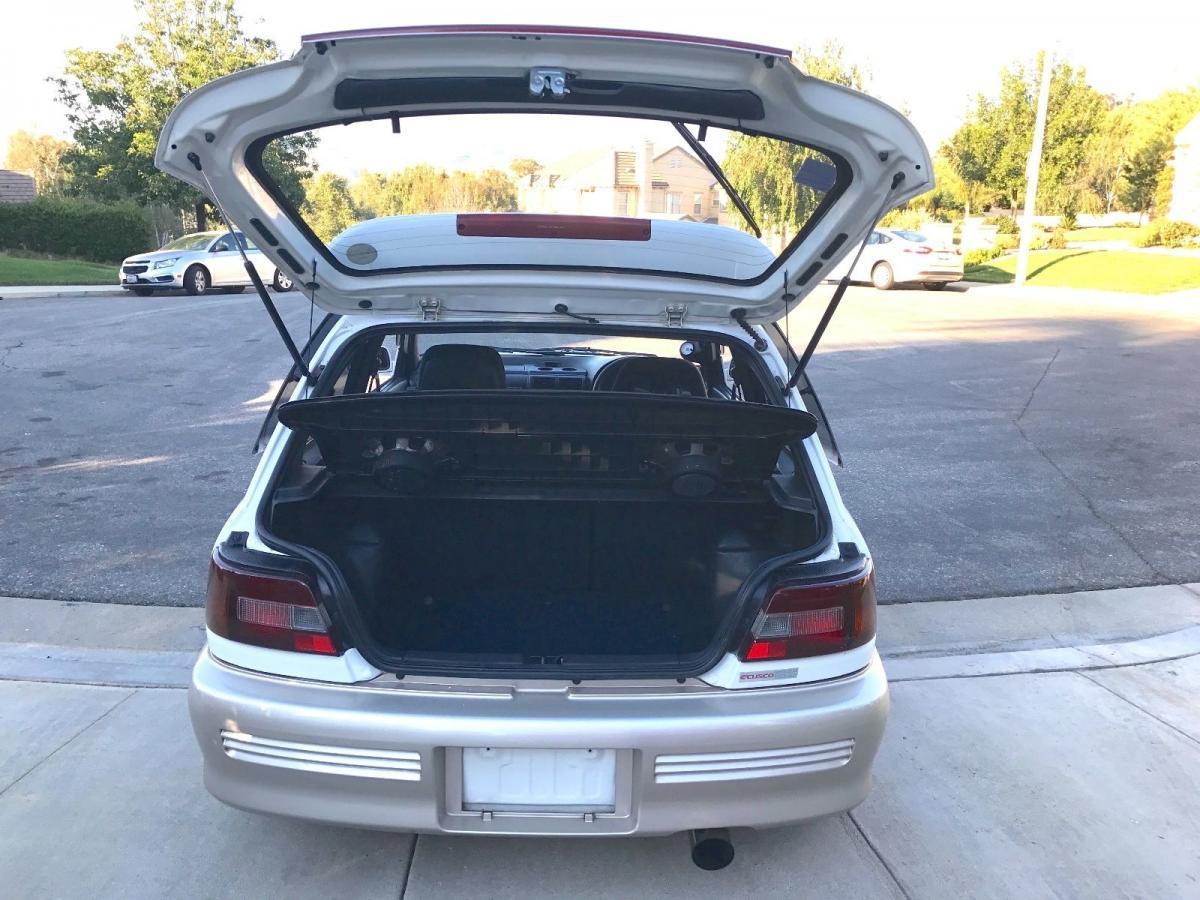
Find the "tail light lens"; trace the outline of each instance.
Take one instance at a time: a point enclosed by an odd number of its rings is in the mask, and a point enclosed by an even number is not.
[[[783,583],[775,587],[755,622],[740,654],[743,661],[763,661],[809,657],[844,651],[863,645],[874,637],[876,604],[872,564],[868,560],[862,568],[852,573],[819,582]]]
[[[312,587],[298,575],[266,575],[239,569],[215,553],[210,568],[206,605],[207,627],[217,635],[239,642],[267,648],[337,656],[338,650],[331,636]]]
[[[903,248],[903,252],[908,253],[912,253],[922,255],[926,255],[933,252],[932,248],[927,244],[923,244],[915,247],[907,247]]]

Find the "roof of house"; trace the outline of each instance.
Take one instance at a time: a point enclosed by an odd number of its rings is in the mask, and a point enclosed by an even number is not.
[[[617,187],[634,187],[638,186],[637,171],[637,151],[610,148],[578,151],[544,168],[549,186],[553,187],[558,181],[593,167],[611,158],[613,166],[613,185]],[[673,145],[666,150],[654,156],[651,161],[656,162],[677,151],[697,166],[704,169],[704,164],[680,145]],[[669,187],[668,178],[662,171],[653,170],[651,174],[652,187]],[[530,183],[536,183],[539,176],[535,176]]]
[[[37,195],[35,179],[30,175],[10,170],[0,169],[0,202],[24,202],[35,199]]]

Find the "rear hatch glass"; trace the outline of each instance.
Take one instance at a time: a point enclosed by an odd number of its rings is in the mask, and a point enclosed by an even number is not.
[[[556,266],[540,242],[494,242],[493,237],[578,237],[600,241],[581,267],[578,244],[572,250],[573,268],[606,268],[746,281],[758,280],[774,269],[780,253],[801,236],[839,188],[839,168],[827,154],[791,141],[714,127],[696,128],[642,118],[563,112],[551,113],[492,113],[392,116],[314,129],[324,167],[295,213],[340,270],[362,274],[451,267]],[[286,196],[260,162],[291,136],[280,135],[259,143],[250,160],[261,180],[280,198]],[[521,213],[544,218],[475,216],[479,214]],[[713,164],[726,175],[731,191],[722,184]]]

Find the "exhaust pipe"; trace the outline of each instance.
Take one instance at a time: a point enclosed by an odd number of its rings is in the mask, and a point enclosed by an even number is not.
[[[727,867],[733,860],[735,853],[728,829],[719,828],[717,829],[697,829],[689,832],[692,862],[698,867],[707,871],[716,871]]]

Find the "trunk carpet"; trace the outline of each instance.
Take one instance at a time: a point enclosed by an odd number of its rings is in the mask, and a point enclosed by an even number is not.
[[[375,611],[390,645],[407,650],[536,656],[593,655],[654,655],[698,652],[709,645],[716,625],[708,608],[695,597],[679,592],[658,592],[653,600],[631,592],[585,591],[558,592],[506,590],[475,590],[407,598],[405,603]]]

